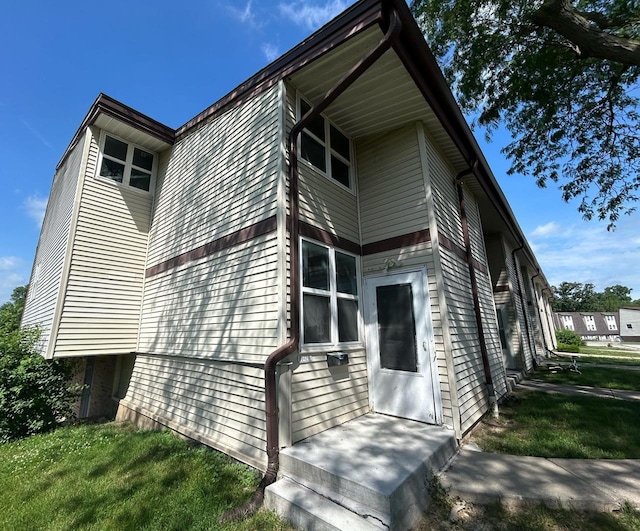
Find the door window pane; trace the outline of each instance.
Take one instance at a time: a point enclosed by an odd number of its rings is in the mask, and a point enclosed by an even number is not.
[[[336,251],[335,257],[336,263],[337,289],[338,292],[354,295],[357,295],[356,258]]]
[[[326,290],[330,290],[329,277],[329,249],[303,240],[302,246],[303,260],[303,286],[317,289]]]
[[[358,323],[357,319],[358,313],[358,302],[350,299],[343,299],[339,298],[337,301],[338,315],[338,328],[339,342],[351,342],[358,341]]]
[[[417,353],[415,320],[413,308],[413,300],[411,284],[397,284],[399,285],[382,286],[376,287],[376,302],[378,313],[378,332],[381,368],[412,372],[417,372]]]
[[[303,295],[303,331],[305,343],[326,343],[330,342],[330,301],[329,297],[325,297],[307,294]]]

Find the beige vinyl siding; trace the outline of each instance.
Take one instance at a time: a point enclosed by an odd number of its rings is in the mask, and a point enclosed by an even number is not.
[[[292,382],[292,440],[295,442],[350,420],[369,411],[367,368],[365,350],[349,350],[349,365],[329,368],[327,364],[325,352],[304,354],[310,361],[304,361],[294,368]]]
[[[474,304],[467,261],[440,245],[439,252],[449,336],[451,343],[451,355],[454,371],[461,433],[465,433],[487,409],[488,398],[474,308]],[[425,141],[429,175],[438,231],[464,250],[464,245],[454,171],[426,133]],[[482,263],[486,263],[484,256],[484,248],[478,240],[482,233],[477,231],[472,242],[472,250],[477,254],[482,247]],[[475,201],[467,191],[467,210],[475,211]],[[485,315],[493,309],[481,305],[481,310]],[[472,219],[470,225],[474,224]]]
[[[218,116],[180,140],[173,148],[156,192],[156,202],[150,236],[148,265],[152,266],[275,215],[277,206],[277,186],[280,151],[279,86],[274,87],[242,105],[233,108]]]
[[[495,303],[493,296],[492,285],[478,204],[471,192],[465,191],[465,199],[467,206],[472,252],[475,259],[487,268],[487,273],[476,269],[476,280],[478,287],[478,292],[483,331],[494,389],[498,399],[507,393],[506,375],[498,326]]]
[[[300,157],[298,166],[299,172],[299,198],[300,220],[356,243],[360,241],[358,217],[357,201],[354,193],[342,187],[334,181],[315,169],[315,168]],[[296,93],[294,88],[288,86],[287,95],[287,138],[291,127],[295,123]],[[352,169],[356,166],[352,163]]]
[[[48,350],[57,301],[59,297],[65,260],[69,240],[72,219],[85,142],[86,137],[82,136],[54,177],[38,245],[22,322],[26,326],[39,326],[42,332],[39,351],[44,355]]]
[[[429,228],[425,183],[416,126],[412,125],[358,142],[356,149],[358,169],[362,239],[364,244]],[[362,261],[364,275],[383,271],[390,260],[399,268],[426,267],[431,317],[434,335],[438,377],[443,408],[443,423],[453,425],[453,415],[451,395],[447,377],[446,354],[438,297],[438,289],[432,244],[426,242],[404,248],[363,256]]]
[[[460,221],[459,202],[456,188],[454,183],[455,173],[453,169],[434,144],[428,134],[425,134],[425,140],[431,185],[431,191],[439,233],[445,236],[464,249],[464,240]]]
[[[213,358],[262,363],[278,345],[279,296],[278,291],[278,256],[277,233],[272,233],[201,259],[148,278],[146,282],[139,350],[143,352],[160,353],[186,357]]]
[[[528,342],[526,332],[527,330],[525,320],[527,318],[523,304],[523,299],[527,300],[523,291],[521,297],[521,290],[524,286],[520,269],[520,264],[517,254],[514,256],[510,250],[507,261],[510,277],[511,284],[513,287],[513,298],[515,310],[515,317],[517,325],[513,327],[513,331],[518,335],[512,339],[519,348],[523,361],[525,370],[529,371],[533,369],[533,363],[532,352]]]
[[[261,368],[199,360],[178,359],[164,356],[149,356],[139,354],[136,358],[127,393],[121,405],[146,415],[186,435],[201,441],[253,466],[264,469],[265,429],[264,402],[264,376]]]
[[[99,129],[92,128],[91,143],[83,183],[64,302],[56,338],[54,356],[60,357],[94,355],[125,354],[136,350],[142,295],[152,197],[148,194],[96,177]]]
[[[357,143],[359,186],[359,194],[362,240],[363,244],[374,242],[428,228],[425,190],[415,124]]]

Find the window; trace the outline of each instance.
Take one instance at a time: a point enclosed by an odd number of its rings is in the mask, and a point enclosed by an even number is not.
[[[630,324],[626,324],[627,329],[632,329],[632,327],[633,329],[632,324],[628,323]]]
[[[561,322],[564,329],[573,331],[574,330],[574,326],[572,316],[566,315],[561,315]]]
[[[124,185],[146,191],[150,190],[154,166],[154,154],[111,136],[105,134],[102,143],[102,159],[100,164],[99,175]]]
[[[611,315],[606,315],[605,317],[605,321],[609,330],[611,331],[615,331],[617,330],[617,326],[615,318],[615,316]]]
[[[326,118],[321,115],[310,122],[301,134],[300,154],[302,159],[308,162],[320,171],[347,188],[352,189],[351,152],[351,143],[348,137],[344,134]],[[300,98],[300,117],[304,116],[311,108],[311,104]]]
[[[593,316],[583,316],[583,317],[587,331],[596,331],[596,327],[595,320]]]
[[[330,344],[359,342],[359,298],[357,281],[358,275],[357,257],[304,239],[301,246],[302,290],[302,335],[304,344]]]

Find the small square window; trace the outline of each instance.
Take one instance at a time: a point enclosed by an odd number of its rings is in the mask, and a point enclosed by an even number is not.
[[[629,324],[626,325],[627,329],[632,329],[633,327],[632,328],[632,324],[629,323]]]
[[[120,140],[109,135],[104,135],[102,143],[102,159],[100,163],[99,176],[107,178],[123,185],[145,191],[150,191],[154,164],[154,154]]]

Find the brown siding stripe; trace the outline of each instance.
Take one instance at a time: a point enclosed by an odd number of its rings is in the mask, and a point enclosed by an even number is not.
[[[146,270],[146,277],[150,277],[169,270],[189,262],[200,259],[233,246],[249,241],[258,237],[275,231],[277,227],[276,215],[266,219],[228,235],[212,241],[197,248],[174,257],[166,261],[151,267]]]
[[[440,245],[455,254],[455,255],[466,262],[467,258],[465,250],[442,233],[438,233],[438,240]],[[489,273],[487,267],[476,259],[474,258],[472,259],[475,269],[485,274]]]
[[[362,254],[361,246],[357,243],[333,234],[325,230],[314,226],[300,220],[299,225],[299,234],[304,237],[312,238],[325,244],[333,246],[352,253],[358,255]]]
[[[422,230],[390,238],[366,244],[362,246],[362,255],[369,255],[373,254],[415,245],[421,243],[425,243],[430,241],[430,233],[429,229]]]

